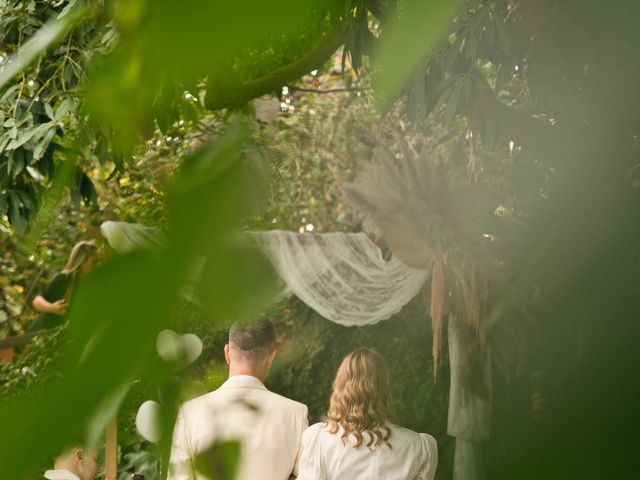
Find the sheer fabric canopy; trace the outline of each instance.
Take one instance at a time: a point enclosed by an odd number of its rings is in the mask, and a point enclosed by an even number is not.
[[[356,326],[372,324],[388,318],[396,313],[420,291],[428,277],[429,272],[408,267],[394,257],[388,260],[384,258],[381,250],[363,233],[330,233],[318,235],[304,234],[277,230],[265,232],[251,232],[251,236],[256,240],[292,293],[328,320],[346,326]]]
[[[328,320],[346,326],[368,325],[387,319],[396,313],[420,291],[429,275],[429,271],[410,268],[394,257],[385,259],[381,250],[363,233],[331,233],[316,235],[275,230],[264,232],[249,232],[250,236],[255,240],[284,282],[284,294],[294,294]],[[101,232],[115,251],[123,253],[139,248],[155,247],[162,243],[164,237],[160,230],[137,224],[110,221],[102,223]]]

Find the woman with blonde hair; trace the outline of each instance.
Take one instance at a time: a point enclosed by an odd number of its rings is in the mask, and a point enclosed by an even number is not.
[[[26,331],[33,332],[58,326],[64,323],[69,300],[75,284],[78,278],[85,275],[92,269],[97,253],[97,247],[94,241],[82,241],[74,245],[64,269],[55,275],[48,287],[41,293],[35,296],[32,302],[33,307],[40,313]]]
[[[437,444],[434,438],[427,434],[414,432],[393,423],[388,371],[382,357],[376,350],[361,348],[352,352],[345,357],[337,371],[326,421],[311,426],[303,433],[298,480],[430,480],[434,478],[437,465]]]

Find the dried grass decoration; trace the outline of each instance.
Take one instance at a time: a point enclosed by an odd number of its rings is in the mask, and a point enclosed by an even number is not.
[[[487,186],[463,173],[456,176],[456,170],[447,164],[448,154],[446,149],[400,139],[393,148],[381,148],[376,151],[372,160],[363,166],[354,183],[345,186],[346,199],[362,217],[364,230],[389,247],[392,253],[409,267],[432,270],[429,301],[433,333],[434,379],[437,375],[442,341],[442,324],[445,313],[453,313],[473,327],[479,338],[482,351],[485,337],[483,321],[488,295],[489,274],[494,263],[489,256],[487,231],[497,205]]]

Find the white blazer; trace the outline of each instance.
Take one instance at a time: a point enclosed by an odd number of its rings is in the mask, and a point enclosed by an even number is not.
[[[231,376],[219,389],[186,402],[180,410],[175,427],[170,462],[168,480],[198,480],[204,478],[194,471],[192,458],[208,450],[214,443],[232,440],[240,441],[241,451],[238,480],[288,480],[292,474],[296,475],[296,465],[303,431],[308,427],[308,410],[305,405],[271,392],[255,377],[245,375]]]
[[[306,430],[303,436],[299,466],[299,480],[433,480],[436,471],[438,460],[437,444],[434,438],[427,434],[414,432],[408,429],[392,424],[386,425],[391,429],[390,446],[384,445],[369,449],[365,444],[369,439],[368,434],[363,435],[364,444],[355,449],[355,437],[351,435],[342,443],[342,430],[334,434],[329,433],[324,423],[317,423]]]

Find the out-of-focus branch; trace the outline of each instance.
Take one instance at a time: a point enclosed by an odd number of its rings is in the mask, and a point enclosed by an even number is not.
[[[293,86],[288,86],[289,91],[301,92],[305,93],[324,94],[342,92],[358,92],[364,90],[356,87],[343,87],[323,89],[310,88],[306,88]]]
[[[232,89],[225,88],[217,90],[215,84],[208,85],[205,101],[205,106],[212,110],[241,105],[252,99],[278,89],[289,82],[297,79],[312,70],[322,65],[345,41],[350,22],[344,21],[327,34],[312,48],[295,61],[277,69],[260,78],[247,83],[233,83]]]

